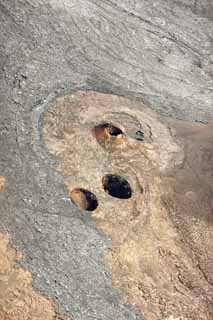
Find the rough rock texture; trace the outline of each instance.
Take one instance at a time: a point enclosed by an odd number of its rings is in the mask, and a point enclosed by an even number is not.
[[[53,303],[34,290],[32,286],[32,278],[30,273],[17,266],[16,262],[21,259],[21,253],[9,247],[8,243],[9,241],[7,235],[0,234],[0,320],[29,320],[27,319],[35,320],[65,320],[65,318],[58,318],[55,312]]]
[[[0,111],[0,175],[6,177],[6,190],[0,193],[0,221],[1,229],[9,233],[12,245],[23,252],[24,256],[20,263],[32,274],[34,286],[46,295],[52,296],[57,304],[56,310],[62,313],[66,312],[76,320],[104,319],[142,319],[141,315],[137,314],[133,308],[122,304],[117,291],[112,286],[111,274],[103,259],[104,250],[110,246],[110,239],[97,229],[93,220],[88,215],[77,210],[70,202],[68,191],[65,187],[63,177],[53,169],[54,161],[40,140],[41,125],[40,116],[54,97],[78,89],[90,89],[138,98],[161,114],[193,121],[209,121],[213,115],[212,40],[213,29],[211,1],[176,1],[138,1],[52,0],[46,1],[0,0]]]

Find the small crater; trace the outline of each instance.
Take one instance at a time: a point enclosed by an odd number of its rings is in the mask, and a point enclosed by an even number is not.
[[[135,138],[138,140],[143,141],[144,139],[144,132],[140,130],[138,130],[135,134]]]
[[[79,209],[89,211],[94,211],[98,206],[98,201],[96,195],[91,192],[85,189],[79,188],[75,188],[70,192],[70,196],[71,200]]]
[[[95,136],[99,144],[106,147],[114,144],[114,145],[122,143],[121,142],[124,134],[123,132],[120,128],[115,126],[111,123],[103,123],[94,127],[94,130]]]
[[[106,192],[113,197],[114,197],[122,199],[129,199],[132,195],[132,190],[130,185],[127,180],[117,175],[113,175],[109,174],[104,176],[103,181],[102,181],[105,192]]]

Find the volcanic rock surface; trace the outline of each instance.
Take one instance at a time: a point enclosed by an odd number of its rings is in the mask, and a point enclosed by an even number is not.
[[[0,251],[1,279],[0,306],[2,320],[32,319],[36,317],[51,319],[60,314],[75,320],[142,320],[145,313],[148,318],[164,320],[179,319],[211,319],[212,305],[212,131],[210,123],[213,116],[213,21],[212,0],[195,1],[191,0],[100,0],[0,0],[0,218],[1,244]],[[77,106],[71,102],[74,95],[83,111],[79,123]],[[99,103],[98,109],[91,108],[91,99]],[[62,109],[63,126],[55,102]],[[56,124],[49,111],[55,109]],[[73,111],[64,105],[64,101],[73,106]],[[47,126],[54,122],[53,133]],[[90,90],[107,94],[100,96]]]

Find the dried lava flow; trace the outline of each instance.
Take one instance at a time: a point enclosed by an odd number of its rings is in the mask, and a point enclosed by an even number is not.
[[[213,243],[213,231],[210,219],[212,212],[210,201],[213,183],[209,180],[208,188],[201,189],[206,179],[201,180],[195,169],[196,161],[187,154],[195,155],[197,139],[190,142],[195,129],[189,128],[186,144],[183,136],[177,134],[184,131],[174,123],[167,124],[160,121],[157,116],[142,104],[121,97],[93,92],[76,92],[56,99],[44,117],[43,137],[51,153],[57,156],[61,161],[57,169],[63,173],[71,198],[75,204],[84,209],[92,208],[92,217],[96,219],[99,227],[113,239],[113,247],[105,254],[112,271],[114,285],[119,289],[124,301],[134,305],[141,310],[148,319],[189,319],[210,320],[213,316],[213,290],[210,270],[213,264],[211,250]],[[97,207],[91,207],[86,193],[79,193],[79,190],[85,190],[93,194],[92,199],[97,199]],[[192,197],[202,211],[196,214],[195,209],[190,201]],[[213,169],[211,165],[206,165],[206,174]],[[197,169],[202,170],[203,159]],[[212,147],[209,141],[207,148]],[[210,142],[212,133],[208,137]],[[186,122],[183,127],[188,127]]]

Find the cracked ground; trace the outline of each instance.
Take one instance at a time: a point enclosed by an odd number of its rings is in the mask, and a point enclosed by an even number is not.
[[[213,151],[212,147],[213,129],[212,123],[213,113],[213,8],[211,0],[197,1],[186,0],[174,1],[123,1],[69,0],[30,1],[0,0],[0,41],[0,212],[0,319],[5,320],[106,320],[146,319],[155,320],[213,320],[213,253]]]

